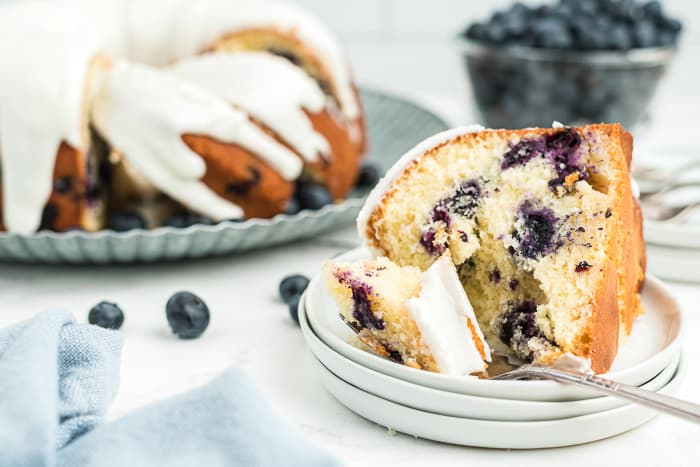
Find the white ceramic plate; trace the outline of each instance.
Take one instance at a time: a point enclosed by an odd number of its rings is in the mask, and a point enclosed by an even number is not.
[[[527,449],[560,447],[586,443],[603,439],[634,429],[657,415],[655,411],[633,404],[629,404],[610,410],[582,416],[546,421],[514,422],[452,417],[414,409],[387,400],[360,389],[336,377],[315,359],[322,384],[339,402],[355,413],[378,424],[412,436],[453,444],[491,448],[514,449]],[[670,382],[658,392],[669,395],[676,393],[686,373],[686,363],[682,356],[678,369]]]
[[[279,215],[271,219],[253,219],[242,223],[226,222],[211,226],[197,225],[183,229],[165,227],[152,230],[135,230],[127,232],[102,231],[95,233],[75,231],[64,233],[45,231],[30,235],[0,233],[0,260],[9,261],[49,263],[132,263],[187,259],[245,251],[310,237],[352,222],[357,215],[363,203],[364,192],[355,192],[344,202],[314,211],[304,211],[295,215]],[[362,97],[368,129],[369,152],[365,160],[377,166],[381,172],[385,171],[406,151],[422,140],[449,127],[440,117],[427,110],[401,98],[362,88]]]
[[[677,224],[665,222],[647,221],[644,222],[644,235],[646,243],[675,248],[680,248],[697,249],[697,254],[700,254],[700,227],[696,224]]]
[[[566,387],[548,381],[496,381],[482,380],[469,376],[456,377],[419,370],[395,363],[358,348],[348,342],[353,336],[352,332],[338,317],[339,312],[334,299],[328,293],[322,279],[318,275],[309,286],[306,299],[306,306],[309,322],[314,332],[326,344],[340,354],[364,366],[384,374],[431,388],[476,396],[509,399],[543,401],[563,401],[590,398],[596,395],[578,388]],[[617,381],[634,385],[640,385],[650,380],[667,367],[679,350],[682,324],[681,312],[677,303],[662,283],[649,275],[642,297],[646,313],[638,318],[633,331],[620,351],[610,371],[607,376]],[[348,252],[338,257],[337,261],[352,261],[371,257],[367,250],[360,248]]]
[[[648,257],[648,269],[656,275],[668,280],[686,282],[692,282],[696,283],[700,282],[700,268],[697,267],[700,263],[700,249],[679,248],[663,246],[648,243],[646,249]]]
[[[309,326],[302,300],[299,311],[300,325],[306,342],[312,353],[326,369],[341,379],[361,389],[383,398],[412,408],[443,415],[468,418],[504,421],[522,421],[549,420],[573,417],[609,410],[626,404],[623,400],[611,397],[598,397],[577,401],[557,402],[522,401],[507,399],[487,398],[454,393],[428,388],[385,375],[360,365],[342,356],[326,345],[315,335]],[[678,353],[667,367],[661,373],[641,387],[650,391],[657,391],[667,384],[677,369],[680,353]]]

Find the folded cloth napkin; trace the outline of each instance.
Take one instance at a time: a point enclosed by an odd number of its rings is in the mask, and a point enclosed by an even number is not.
[[[229,370],[204,387],[158,403],[109,423],[100,424],[103,414],[117,392],[121,334],[93,326],[76,324],[67,312],[46,312],[0,332],[0,467],[89,466],[112,467],[167,466],[336,466],[335,461],[286,429],[270,412],[247,377],[237,370]]]

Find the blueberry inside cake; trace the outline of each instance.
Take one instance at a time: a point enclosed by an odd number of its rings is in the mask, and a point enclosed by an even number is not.
[[[486,369],[486,362],[490,361],[490,350],[479,327],[471,305],[461,284],[449,253],[445,253],[423,272],[418,268],[410,266],[401,267],[387,258],[351,263],[338,263],[328,262],[324,267],[324,275],[330,290],[339,304],[342,318],[356,330],[360,339],[381,355],[396,362],[419,369],[457,375],[480,373]]]
[[[632,147],[632,136],[617,124],[516,130],[487,130],[469,127],[448,131],[425,141],[404,156],[375,188],[358,218],[359,232],[371,249],[401,266],[425,270],[449,254],[490,346],[528,361],[547,363],[566,352],[589,359],[594,372],[609,370],[622,340],[630,333],[635,317],[641,312],[640,295],[646,265],[640,211],[631,191],[629,172]]]

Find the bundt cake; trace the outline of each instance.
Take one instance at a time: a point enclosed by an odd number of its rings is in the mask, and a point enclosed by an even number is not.
[[[3,136],[0,141],[2,229],[23,234],[45,229],[60,231],[77,228],[93,230],[111,226],[113,216],[138,211],[144,227],[162,226],[173,213],[190,213],[205,222],[265,217],[292,211],[299,189],[312,184],[325,188],[329,200],[342,200],[355,184],[366,142],[361,106],[344,53],[324,26],[301,9],[285,3],[232,0],[150,0],[142,3],[128,0],[66,0],[62,2],[16,2],[0,7],[0,38],[3,34],[0,104]],[[26,50],[12,47],[12,43],[37,43],[35,57],[29,44]],[[46,181],[38,189],[28,179]],[[52,175],[54,190],[48,184]]]
[[[639,294],[644,278],[645,258],[640,211],[631,191],[629,172],[633,138],[617,124],[602,124],[573,128],[558,126],[550,129],[490,130],[474,127],[451,130],[426,140],[401,158],[370,195],[357,221],[360,234],[370,249],[403,266],[413,266],[425,270],[449,252],[482,328],[493,350],[511,353],[525,360],[548,363],[565,352],[589,359],[593,370],[599,373],[609,369],[618,351],[619,343],[630,333],[635,317],[642,311]]]
[[[471,305],[460,282],[449,252],[446,252],[423,272],[416,267],[408,266],[401,267],[384,257],[373,260],[354,263],[342,263],[326,262],[323,273],[329,288],[338,301],[343,319],[356,330],[360,339],[380,354],[394,361],[419,369],[455,375],[482,373],[491,359],[489,348],[479,327]]]

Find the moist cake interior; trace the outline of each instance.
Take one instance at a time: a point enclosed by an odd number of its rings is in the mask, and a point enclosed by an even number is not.
[[[614,208],[627,184],[610,184],[611,177],[628,177],[618,158],[611,158],[607,152],[610,146],[620,147],[610,133],[585,129],[559,128],[543,132],[486,132],[461,138],[439,147],[410,168],[410,175],[396,181],[402,185],[390,202],[381,205],[373,226],[382,248],[389,257],[403,265],[415,265],[425,269],[446,250],[450,251],[483,331],[493,348],[508,351],[527,361],[570,351],[578,355],[591,355],[592,337],[587,330],[600,284],[607,274],[617,280],[616,261],[608,261],[608,245],[622,246],[611,224],[621,222],[621,213]],[[608,332],[618,333],[617,317]],[[438,192],[435,187],[449,187]]]

